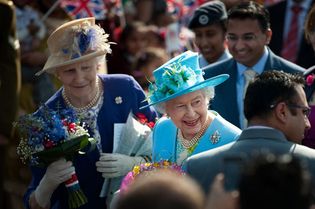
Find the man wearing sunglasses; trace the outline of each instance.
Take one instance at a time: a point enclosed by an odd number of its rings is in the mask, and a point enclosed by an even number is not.
[[[310,123],[308,117],[310,111],[303,88],[304,82],[302,75],[295,75],[279,71],[266,71],[256,77],[253,83],[249,84],[245,97],[244,106],[244,114],[248,121],[248,128],[243,130],[238,140],[218,148],[207,151],[188,158],[187,163],[187,173],[197,180],[206,192],[207,192],[215,176],[219,173],[224,171],[225,165],[225,159],[233,157],[242,158],[245,162],[251,159],[257,154],[268,152],[278,155],[287,154],[291,154],[306,160],[312,174],[315,175],[315,150],[302,145],[300,145],[305,133],[310,127]],[[233,174],[230,178],[234,179],[238,176]],[[238,174],[241,172],[233,172]],[[312,188],[315,188],[315,183]]]

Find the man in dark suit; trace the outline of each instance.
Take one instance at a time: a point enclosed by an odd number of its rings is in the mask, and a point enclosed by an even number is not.
[[[227,42],[229,50],[233,57],[225,61],[203,68],[205,73],[204,77],[209,78],[224,73],[229,74],[230,78],[226,82],[215,89],[216,95],[214,99],[211,103],[211,109],[215,110],[230,122],[239,127],[242,128],[246,127],[246,122],[244,122],[243,107],[243,99],[245,84],[245,74],[249,71],[253,71],[257,74],[260,74],[264,71],[273,69],[276,70],[282,70],[291,73],[302,73],[304,69],[275,55],[267,46],[271,39],[272,33],[270,27],[268,11],[260,4],[253,2],[244,2],[229,10],[228,14],[227,31]]]
[[[315,150],[299,144],[304,137],[304,132],[311,127],[308,118],[310,111],[303,88],[304,82],[303,77],[299,75],[295,75],[279,71],[267,71],[259,75],[253,83],[249,84],[245,99],[245,115],[249,123],[249,127],[242,132],[238,140],[228,144],[193,156],[188,158],[186,166],[188,174],[200,183],[205,191],[208,192],[209,187],[216,175],[224,170],[224,159],[232,157],[241,157],[245,160],[249,160],[258,153],[270,152],[276,155],[289,154],[307,160],[311,173],[315,175]],[[237,174],[231,176],[231,179],[236,178]]]
[[[282,57],[284,46],[287,44],[285,40],[287,39],[290,30],[290,26],[292,26],[294,21],[293,18],[294,15],[291,8],[295,5],[299,6],[301,8],[299,14],[297,36],[297,53],[295,54],[296,60],[293,62],[305,68],[308,68],[315,65],[314,53],[312,48],[310,44],[306,40],[303,29],[306,15],[315,1],[313,0],[285,0],[287,1],[282,1],[267,8],[270,14],[270,19],[271,27],[273,30],[273,36],[270,42],[269,46],[274,53]]]

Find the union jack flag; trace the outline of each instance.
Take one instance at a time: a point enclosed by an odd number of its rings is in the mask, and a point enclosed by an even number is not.
[[[103,0],[61,0],[61,4],[60,5],[72,18],[76,19],[88,17],[94,17],[99,20],[101,19],[105,19],[106,9]]]

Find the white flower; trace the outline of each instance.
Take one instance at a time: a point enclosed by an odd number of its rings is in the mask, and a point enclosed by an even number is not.
[[[119,96],[115,98],[116,105],[117,104],[121,104],[122,102],[122,97]]]

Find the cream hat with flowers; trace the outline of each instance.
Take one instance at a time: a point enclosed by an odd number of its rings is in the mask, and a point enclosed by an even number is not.
[[[48,38],[47,43],[50,55],[44,67],[41,71],[37,72],[36,75],[40,75],[44,72],[53,73],[56,68],[63,66],[72,64],[77,62],[81,62],[95,57],[103,55],[107,53],[111,53],[110,44],[108,41],[108,37],[109,35],[105,33],[104,29],[97,25],[95,25],[95,17],[89,18],[84,18],[71,21],[62,25],[55,30]]]

